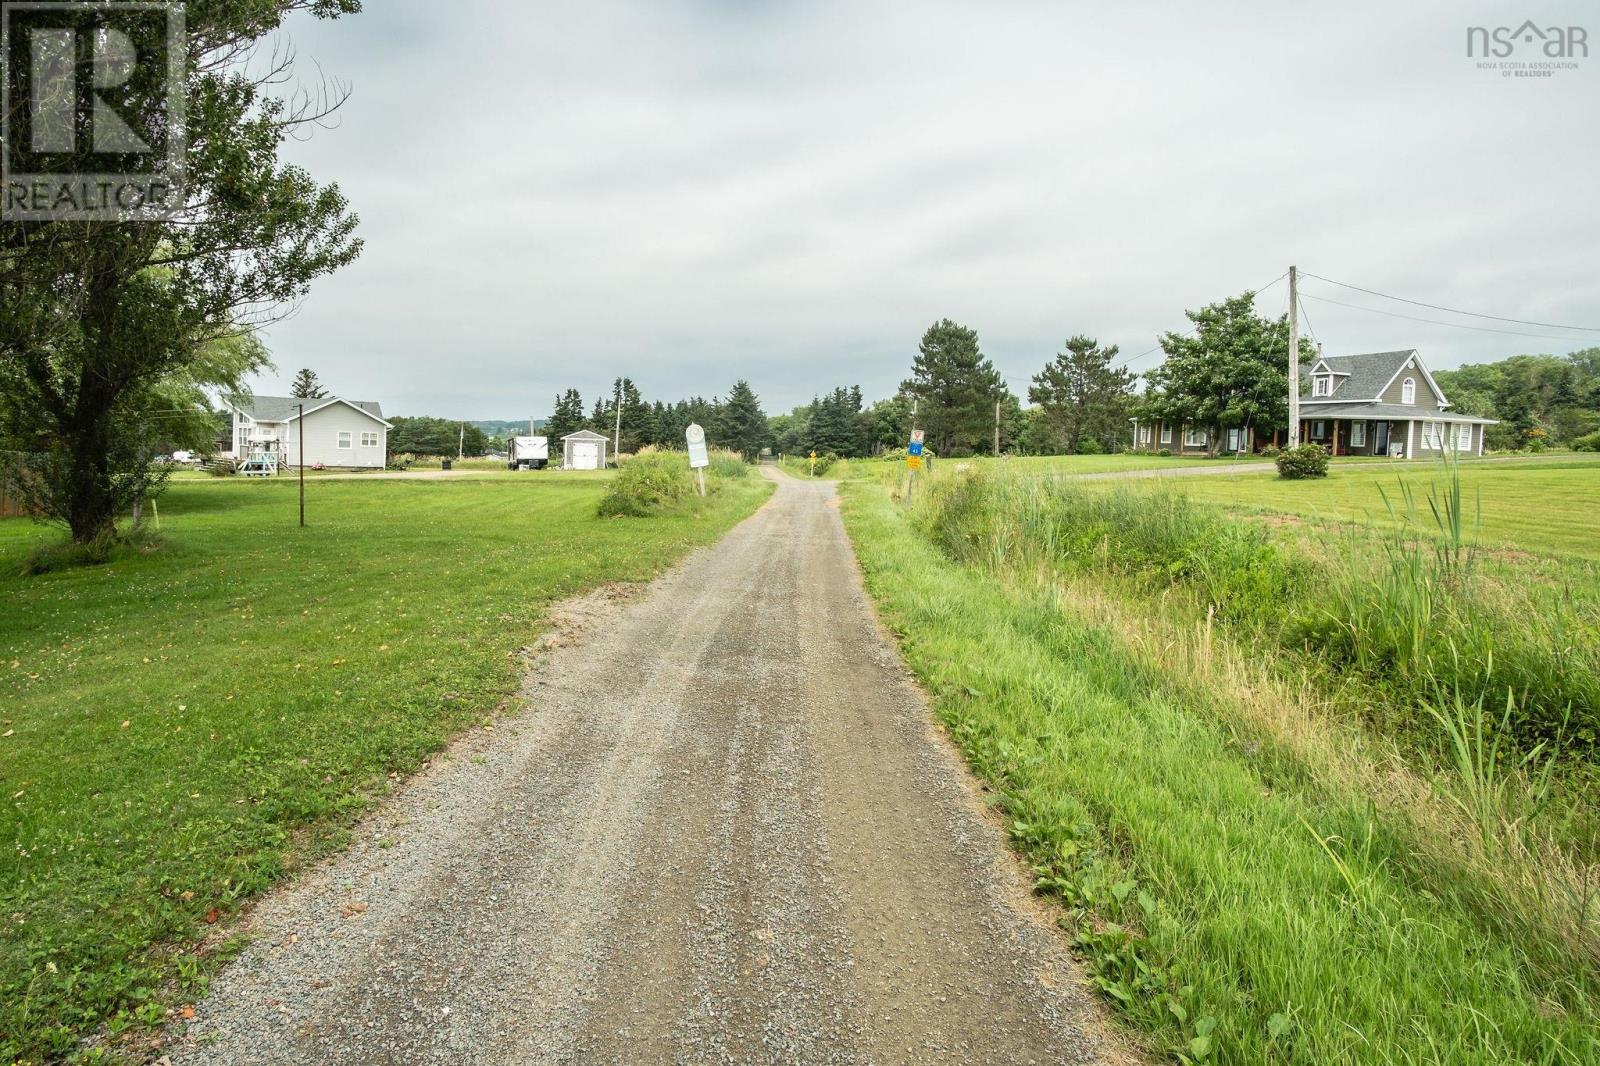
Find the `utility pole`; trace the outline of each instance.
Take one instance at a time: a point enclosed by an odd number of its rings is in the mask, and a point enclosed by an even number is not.
[[[995,419],[993,455],[998,457],[1000,453],[1000,432],[1001,402],[997,400],[995,406]]]
[[[465,425],[464,422],[459,425],[458,446],[458,461],[464,459],[464,429]]]
[[[1288,408],[1289,414],[1288,445],[1291,450],[1300,444],[1299,328],[1298,321],[1298,278],[1296,266],[1291,265],[1288,272],[1290,301],[1289,312],[1289,348],[1288,377],[1289,385]]]
[[[299,414],[297,422],[298,449],[299,505],[299,526],[305,528],[305,484],[304,473],[305,469],[304,456],[304,402],[298,404]]]
[[[616,388],[616,423],[613,452],[614,459],[620,464],[620,431],[622,418],[621,397],[622,399],[621,379],[618,378]]]
[[[915,474],[915,469],[908,469],[908,477],[906,497],[906,504],[908,508],[911,504],[914,486]],[[914,396],[913,403],[913,410],[910,431],[908,438],[915,433],[918,401]]]

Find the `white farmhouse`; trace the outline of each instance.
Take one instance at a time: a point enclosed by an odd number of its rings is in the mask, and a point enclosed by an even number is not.
[[[275,457],[277,466],[296,467],[301,461],[301,439],[304,435],[304,465],[356,469],[383,469],[386,463],[388,422],[383,419],[380,404],[369,401],[352,401],[332,396],[310,399],[287,397],[253,396],[238,406],[229,405],[232,415],[231,457],[244,461],[254,456]]]

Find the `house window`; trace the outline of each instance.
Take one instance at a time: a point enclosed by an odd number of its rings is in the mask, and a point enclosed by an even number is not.
[[[1408,405],[1414,405],[1416,388],[1414,379],[1408,378],[1403,382],[1402,391],[1402,403]]]
[[[371,432],[363,431],[361,437],[361,446],[364,448],[374,448],[379,446],[379,434],[376,432]]]
[[[1366,422],[1357,421],[1351,426],[1350,446],[1354,448],[1363,448],[1366,444]]]
[[[1423,448],[1427,450],[1443,451],[1443,424],[1436,422],[1423,422],[1422,433]]]
[[[352,448],[353,433],[350,431],[339,431],[337,438],[337,447],[341,450],[347,450]]]
[[[1160,440],[1163,445],[1170,445],[1173,441],[1173,429],[1171,425],[1163,423],[1161,428],[1160,435]]]
[[[1326,422],[1319,420],[1312,423],[1312,437],[1319,440],[1326,438]]]
[[[1236,428],[1228,429],[1227,444],[1227,450],[1232,453],[1237,453],[1241,447],[1241,441],[1242,431]]]
[[[1313,396],[1318,397],[1325,397],[1331,395],[1331,377],[1324,375],[1319,375],[1314,378],[1313,385]]]
[[[1186,447],[1205,447],[1207,443],[1207,432],[1202,428],[1194,428],[1192,427],[1186,430],[1184,443]]]

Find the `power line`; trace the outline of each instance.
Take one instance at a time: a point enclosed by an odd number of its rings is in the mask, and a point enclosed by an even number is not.
[[[1348,289],[1412,305],[1459,315],[1508,323],[1532,326],[1543,328],[1556,328],[1575,331],[1600,333],[1600,327],[1585,327],[1519,319],[1467,311],[1400,297],[1323,277],[1309,272],[1302,272],[1304,276],[1313,278]]]
[[[1159,341],[1156,345],[1136,355],[1124,357],[1118,362],[1124,369],[1163,349]],[[1253,296],[1258,298],[1268,290],[1288,276],[1288,270],[1285,271],[1264,285],[1251,290]],[[1198,331],[1198,326],[1193,326],[1177,335],[1182,336],[1188,336]]]
[[[1303,294],[1303,298],[1384,316],[1435,325],[1489,333],[1522,337],[1527,338],[1574,342],[1577,338],[1545,335],[1475,326],[1408,315],[1347,303],[1309,294]]]

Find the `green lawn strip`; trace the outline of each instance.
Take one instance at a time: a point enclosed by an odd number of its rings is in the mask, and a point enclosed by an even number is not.
[[[915,532],[879,488],[855,482],[846,487],[845,516],[873,596],[902,639],[904,655],[934,696],[937,711],[1003,805],[1044,886],[1084,916],[1077,923],[1083,956],[1098,984],[1164,1051],[1221,1062],[1586,1063],[1600,1053],[1592,1017],[1573,1017],[1558,1004],[1559,990],[1539,989],[1514,946],[1495,939],[1453,902],[1435,898],[1407,877],[1393,836],[1359,796],[1324,796],[1237,742],[1203,709],[1175,699],[1110,637],[1060,612],[1040,595],[1007,589],[987,575],[949,562]]]
[[[1529,552],[1600,559],[1600,537],[1595,516],[1600,513],[1600,457],[1461,463],[1461,480],[1470,507],[1481,503],[1481,542]],[[1326,480],[1284,481],[1269,473],[1186,478],[1175,486],[1189,497],[1258,510],[1316,518],[1324,517],[1389,527],[1393,523],[1378,491],[1381,486],[1398,504],[1400,483],[1410,484],[1424,510],[1423,522],[1431,521],[1425,511],[1426,485],[1447,479],[1435,464],[1337,465]],[[1161,486],[1161,481],[1129,483]]]
[[[155,554],[122,556],[108,565],[22,578],[16,566],[32,545],[60,535],[17,519],[0,522],[0,718],[0,821],[11,845],[0,858],[0,1059],[65,1053],[88,1030],[157,1021],[164,1012],[162,984],[178,974],[197,992],[211,966],[186,951],[214,920],[271,883],[291,863],[328,846],[343,825],[458,730],[485,722],[513,689],[549,603],[606,582],[647,580],[693,547],[710,543],[760,504],[772,487],[753,476],[662,517],[603,521],[594,514],[604,479],[521,480],[324,482],[316,487],[307,530],[296,529],[296,495],[292,483],[175,484],[161,503],[165,547]]]

